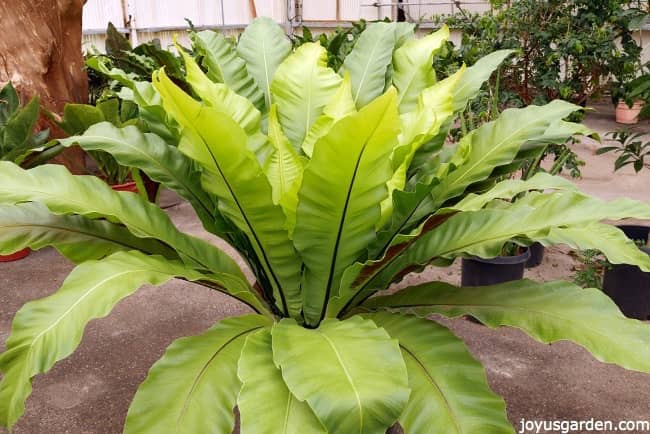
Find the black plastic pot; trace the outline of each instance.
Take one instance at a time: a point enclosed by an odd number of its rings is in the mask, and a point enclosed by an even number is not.
[[[526,262],[530,259],[530,251],[527,247],[522,253],[516,256],[502,256],[491,259],[473,258],[469,259],[465,258],[462,259],[461,282],[461,286],[484,286],[522,279]]]
[[[619,225],[618,228],[622,230],[629,239],[634,240],[642,240],[647,245],[648,241],[650,230],[650,226],[634,225]]]
[[[603,279],[603,290],[617,305],[626,317],[642,320],[646,320],[650,319],[650,273],[643,272],[638,267],[625,264],[616,264],[606,270]],[[641,250],[650,255],[650,248],[645,247],[641,247]]]
[[[529,247],[530,253],[530,257],[524,266],[527,268],[533,268],[539,266],[543,260],[545,247],[541,243],[535,242]]]

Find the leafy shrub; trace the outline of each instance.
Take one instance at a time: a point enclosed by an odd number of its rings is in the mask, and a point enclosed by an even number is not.
[[[644,168],[650,168],[650,162],[646,162],[646,158],[650,159],[650,142],[644,142],[642,138],[646,135],[641,132],[634,132],[628,129],[621,129],[607,134],[616,144],[599,148],[596,152],[598,155],[610,152],[620,154],[615,161],[614,170],[616,171],[628,165],[632,165],[636,173],[640,172]]]
[[[90,103],[94,104],[104,99],[111,98],[114,94],[124,83],[119,81],[114,81],[114,77],[105,74],[103,70],[96,65],[100,64],[105,65],[107,69],[117,69],[123,71],[126,76],[135,81],[150,81],[152,73],[163,66],[169,75],[179,84],[190,90],[184,85],[182,64],[179,58],[170,51],[162,48],[159,40],[156,39],[133,47],[128,39],[117,30],[113,24],[109,22],[106,32],[105,47],[105,54],[93,49],[86,56],[86,63],[88,67]]]
[[[646,14],[638,7],[637,2],[613,2],[606,0],[554,0],[541,2],[536,0],[517,0],[503,4],[495,4],[495,10],[484,14],[473,14],[462,11],[450,17],[436,17],[438,21],[460,29],[463,33],[462,45],[457,49],[457,54],[448,58],[453,64],[461,60],[469,64],[495,49],[517,49],[516,61],[504,68],[502,82],[504,88],[503,95],[513,92],[523,104],[542,103],[559,98],[584,105],[589,97],[600,94],[608,88],[608,79],[610,75],[621,82],[626,83],[635,77],[639,68],[641,48],[633,38],[633,30],[639,26]]]
[[[616,228],[599,222],[605,218],[650,218],[650,205],[625,199],[608,203],[583,195],[569,181],[541,173],[527,180],[500,180],[549,143],[562,143],[571,135],[589,132],[583,126],[562,120],[580,107],[561,101],[505,111],[496,119],[469,132],[458,143],[444,145],[451,124],[509,52],[495,52],[439,82],[431,68],[433,56],[449,35],[446,29],[416,40],[404,25],[376,22],[363,32],[338,73],[327,66],[327,50],[315,42],[295,48],[272,19],[256,19],[234,45],[218,34],[202,33],[201,65],[181,49],[189,82],[196,98],[174,83],[163,69],[153,75],[153,88],[132,84],[127,87],[142,110],[158,102],[180,135],[177,148],[153,132],[101,122],[62,143],[110,152],[119,163],[138,168],[187,199],[207,230],[229,242],[241,253],[257,280],[251,284],[233,259],[214,245],[180,232],[162,210],[134,194],[114,192],[96,178],[72,176],[63,167],[45,166],[26,171],[10,163],[0,163],[0,214],[7,227],[0,244],[1,250],[52,245],[78,265],[54,295],[26,304],[17,314],[0,363],[0,423],[11,427],[22,414],[33,376],[45,372],[77,347],[87,322],[107,315],[116,303],[144,284],[160,285],[176,277],[219,291],[246,303],[254,313],[220,321],[202,335],[176,340],[152,369],[135,396],[126,420],[125,433],[231,433],[236,405],[241,418],[241,432],[382,433],[398,419],[406,432],[512,433],[502,400],[489,389],[483,369],[451,331],[426,317],[435,312],[451,318],[469,314],[490,327],[517,326],[541,342],[573,339],[604,361],[650,373],[650,327],[625,318],[600,291],[582,289],[566,282],[542,283],[522,281],[482,288],[459,288],[440,282],[425,283],[388,295],[376,295],[409,272],[430,265],[447,266],[458,256],[495,257],[506,242],[580,245],[585,248],[602,248],[611,262],[629,262],[650,271],[650,261]],[[11,222],[38,222],[38,230],[25,230]],[[513,203],[508,200],[525,191],[534,191]]]

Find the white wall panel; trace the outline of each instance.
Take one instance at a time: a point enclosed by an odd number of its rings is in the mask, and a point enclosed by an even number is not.
[[[113,23],[116,27],[124,27],[124,17],[121,0],[89,0],[83,8],[83,28],[87,30],[101,30],[106,29],[108,21]]]
[[[185,26],[184,17],[188,17],[198,26],[219,27],[222,23],[220,0],[128,0],[134,7],[137,28],[158,28],[168,26]],[[118,27],[125,27],[122,0],[88,0],[83,11],[83,28],[86,33],[83,38],[84,51],[92,45],[103,51],[105,35],[97,32],[105,29],[108,22],[112,22]],[[370,4],[378,0],[339,0],[339,12],[341,21],[353,21],[363,18],[371,20],[386,16],[392,17],[394,8],[388,6],[382,7],[379,15],[377,7],[362,7],[363,4]],[[303,18],[308,26],[310,21],[334,21],[336,17],[336,0],[303,0]],[[449,14],[452,10],[452,1],[442,0],[405,0],[405,3],[436,3],[431,5],[409,5],[409,12],[413,20],[422,19],[426,20],[434,14]],[[240,25],[250,22],[251,16],[248,0],[223,0],[226,25]],[[285,16],[286,0],[254,0],[258,16],[271,16],[279,22],[284,22]],[[185,31],[154,32],[144,32],[138,31],[138,41],[143,42],[159,37],[163,46],[171,44],[173,33],[179,33],[179,39],[186,44],[187,38]],[[486,11],[490,9],[487,1],[469,0],[460,2],[464,9],[475,12]],[[646,61],[650,60],[650,31],[644,31],[640,34],[635,35],[644,48],[642,58]],[[236,29],[229,29],[223,33],[235,36],[240,31]],[[397,0],[382,0],[387,4]]]
[[[105,34],[92,34],[88,35],[82,35],[82,51],[85,53],[93,49],[99,50],[101,52],[105,52]]]
[[[284,22],[286,15],[286,0],[255,0],[256,10],[258,16],[267,16],[272,18],[279,22]]]
[[[332,21],[336,20],[336,0],[303,0],[303,21]]]
[[[364,5],[369,5],[375,2],[373,0],[340,0],[340,14],[342,20],[351,21],[355,21],[362,18],[368,20],[377,20],[379,16],[379,12],[377,7],[369,6],[361,6]],[[390,12],[390,8],[385,7],[381,8],[383,13]]]
[[[223,0],[224,6],[225,24],[245,24],[250,22],[252,17],[250,9],[248,0]]]
[[[490,11],[490,4],[487,2],[479,2],[475,3],[469,3],[465,5],[461,4],[465,10],[469,10],[469,11],[477,13],[481,13]]]
[[[221,10],[219,1],[207,0],[162,1],[158,0],[130,0],[134,2],[136,19],[134,20],[137,28],[173,27],[186,25],[185,17],[190,19],[196,26],[221,24]]]

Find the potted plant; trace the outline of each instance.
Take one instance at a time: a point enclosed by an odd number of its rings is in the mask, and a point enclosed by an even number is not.
[[[103,123],[73,139],[82,146],[93,141],[101,128],[118,163],[127,161],[188,199],[207,230],[229,242],[245,258],[257,281],[252,285],[234,260],[217,246],[178,231],[165,212],[139,196],[116,193],[97,178],[73,176],[63,167],[43,166],[26,171],[10,163],[0,163],[0,203],[19,220],[44,215],[62,225],[72,221],[84,224],[84,234],[50,236],[54,228],[42,228],[38,239],[15,236],[4,244],[53,245],[79,264],[57,293],[26,305],[17,313],[0,362],[0,425],[12,426],[24,412],[34,376],[46,372],[78,347],[85,326],[145,284],[159,285],[176,277],[225,293],[250,306],[253,313],[220,321],[201,335],[176,340],[151,370],[135,395],[125,422],[124,433],[231,433],[235,424],[234,406],[238,409],[241,433],[288,432],[381,434],[398,420],[405,433],[470,432],[513,433],[502,399],[491,391],[481,366],[458,339],[442,325],[427,318],[435,312],[450,317],[471,315],[490,327],[515,326],[544,343],[567,339],[583,345],[600,360],[650,373],[650,326],[623,318],[601,291],[585,290],[567,282],[519,281],[479,288],[460,288],[437,281],[410,287],[389,295],[375,295],[409,272],[430,264],[445,265],[462,256],[495,257],[510,239],[600,245],[607,238],[610,261],[621,259],[650,270],[650,257],[642,258],[600,219],[650,216],[650,205],[633,201],[607,203],[570,189],[537,195],[533,192],[559,180],[549,175],[515,183],[497,181],[521,152],[558,134],[578,130],[580,125],[559,122],[580,107],[563,101],[507,111],[454,144],[444,145],[452,121],[509,52],[496,52],[445,80],[436,81],[430,56],[443,40],[438,33],[416,40],[411,27],[393,23],[370,24],[343,63],[341,74],[328,67],[325,48],[308,43],[293,51],[289,39],[273,20],[259,17],[245,30],[236,47],[221,44],[223,82],[212,82],[189,55],[184,55],[187,77],[198,99],[183,91],[161,69],[152,79],[167,114],[183,129],[183,141],[177,149],[152,133]],[[485,181],[495,186],[480,194],[470,193]],[[523,191],[534,191],[515,203],[504,201]],[[227,69],[234,60],[246,68]]]
[[[650,74],[646,73],[625,84],[616,83],[612,93],[612,99],[616,107],[616,122],[624,124],[637,124],[640,119],[650,116]]]
[[[514,243],[510,243],[505,246],[501,255],[495,258],[485,259],[479,257],[463,258],[461,268],[461,286],[485,286],[523,279],[524,274],[524,270],[531,258],[531,253],[529,247],[521,247]]]
[[[115,96],[106,96],[95,105],[83,104],[67,104],[64,108],[63,118],[56,123],[66,134],[75,135],[82,134],[94,125],[106,122],[118,127],[134,126],[140,128],[145,128],[144,123],[138,116],[138,107],[134,102],[123,100]],[[94,147],[87,146],[86,151],[93,161],[97,175],[110,185],[115,191],[124,191],[136,193],[140,192],[151,201],[155,201],[159,188],[159,184],[152,181],[146,176],[126,165],[120,164],[110,153],[105,151],[101,145],[103,139],[99,138],[98,146]],[[76,144],[73,140],[62,139],[58,142],[63,146],[70,146]]]
[[[635,266],[623,264],[615,264],[605,268],[603,280],[603,290],[619,307],[626,316],[642,320],[650,320],[650,273],[644,271]],[[633,242],[637,245],[641,252],[650,255],[650,246],[648,246],[648,226],[634,226],[619,226],[623,233]]]
[[[70,104],[67,108],[70,121],[64,128],[69,134],[80,134],[98,123],[109,122],[118,127],[130,125],[136,126],[145,133],[153,132],[173,146],[178,146],[180,135],[174,122],[169,119],[160,105],[160,98],[151,85],[151,73],[163,66],[174,81],[190,92],[190,87],[184,80],[184,75],[180,58],[169,51],[162,48],[158,39],[132,47],[131,43],[109,22],[105,39],[106,54],[91,49],[86,56],[86,65],[88,70],[91,105]],[[161,184],[151,179],[143,172],[131,169],[128,164],[119,164],[106,148],[111,149],[110,143],[102,143],[101,136],[92,145],[86,142],[86,149],[94,161],[98,174],[118,191],[139,192],[153,202],[158,201]],[[203,54],[203,45],[198,44],[194,47],[197,53]],[[64,146],[70,146],[76,143],[65,140],[59,142]],[[192,27],[191,32],[193,40],[198,40],[197,36]],[[200,54],[201,57],[211,57]]]
[[[0,91],[0,161],[9,161],[24,167],[33,167],[54,157],[60,152],[62,148],[46,142],[49,136],[49,130],[44,130],[34,133],[33,131],[40,113],[39,98],[34,96],[24,107],[20,103],[19,95],[10,81]],[[15,251],[0,248],[0,262],[7,262],[21,259],[29,255],[31,249],[27,248]]]
[[[89,79],[89,103],[94,104],[106,98],[106,94],[114,94],[123,84],[108,75],[95,66],[100,63],[105,65],[109,70],[114,68],[124,72],[133,80],[150,82],[152,72],[164,66],[168,74],[178,83],[182,83],[183,87],[189,89],[183,82],[184,76],[180,59],[170,51],[162,48],[159,40],[155,39],[133,47],[128,39],[116,29],[110,21],[106,30],[106,38],[104,42],[105,53],[100,52],[94,47],[90,48],[85,56]]]
[[[585,164],[572,149],[570,146],[576,142],[576,138],[572,136],[568,138],[563,137],[559,137],[559,142],[550,144],[544,148],[531,158],[524,162],[521,172],[521,177],[525,180],[539,173],[547,173],[551,175],[558,175],[565,170],[571,178],[579,178],[581,175],[580,167]],[[529,246],[530,256],[525,265],[526,268],[533,268],[539,266],[543,261],[545,252],[545,248],[543,244],[539,242],[534,242]],[[598,134],[586,128],[578,133],[598,139]],[[552,157],[552,166],[547,170],[542,167],[542,163]]]
[[[645,272],[637,267],[623,264],[616,264],[605,268],[603,280],[603,289],[616,303],[627,316],[644,320],[650,319],[650,273]],[[614,165],[614,170],[616,171],[626,166],[632,166],[636,173],[644,169],[650,168],[650,162],[646,159],[650,157],[650,142],[643,142],[644,133],[636,133],[626,129],[621,129],[607,134],[616,144],[604,146],[597,150],[598,155],[611,152],[619,154]],[[650,226],[644,225],[619,225],[620,229],[630,241],[635,243],[643,253],[649,254],[648,241]]]

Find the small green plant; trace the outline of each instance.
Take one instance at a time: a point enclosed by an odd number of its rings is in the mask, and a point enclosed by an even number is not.
[[[33,97],[26,105],[21,106],[19,96],[10,81],[0,90],[0,160],[13,162],[24,167],[32,167],[44,163],[61,152],[63,148],[47,141],[50,131],[47,129],[33,133],[40,114],[39,97]]]
[[[584,288],[595,288],[602,289],[602,282],[604,271],[611,266],[604,255],[600,251],[593,249],[588,249],[586,250],[573,252],[573,255],[580,263],[575,272],[573,280],[576,284]]]
[[[60,128],[68,134],[73,136],[81,134],[93,125],[102,122],[109,122],[118,127],[124,127],[130,125],[138,125],[137,106],[129,101],[123,101],[115,97],[98,102],[94,105],[82,104],[67,104],[64,108],[63,119],[57,123]],[[118,163],[114,157],[106,152],[98,150],[86,150],[96,164],[97,174],[110,185],[122,184],[128,181],[131,175],[131,169]]]
[[[595,288],[602,289],[602,283],[604,274],[606,270],[611,269],[612,265],[607,258],[601,251],[594,249],[589,249],[585,250],[571,251],[572,256],[576,258],[580,263],[574,275],[573,282],[584,288]],[[646,246],[645,240],[641,239],[632,240],[636,246],[640,248]]]
[[[397,421],[407,434],[450,433],[513,434],[503,400],[490,389],[482,366],[451,331],[428,317],[435,313],[454,318],[469,314],[490,327],[515,326],[544,343],[572,339],[603,361],[650,373],[650,326],[624,318],[606,295],[565,282],[540,283],[526,280],[479,288],[461,288],[441,282],[429,282],[386,295],[377,295],[408,274],[430,265],[448,266],[460,256],[496,257],[507,242],[580,245],[590,248],[606,243],[611,261],[622,259],[650,272],[650,258],[628,243],[621,231],[600,221],[609,218],[650,218],[650,204],[624,199],[607,203],[581,193],[567,180],[540,172],[527,180],[506,179],[529,154],[585,130],[580,124],[562,121],[581,107],[564,101],[503,111],[497,118],[468,132],[456,143],[446,143],[452,123],[511,51],[496,51],[440,81],[432,69],[433,56],[449,35],[444,30],[416,39],[411,25],[375,22],[363,32],[337,72],[329,66],[327,50],[319,43],[305,43],[295,49],[281,28],[270,18],[257,18],[234,45],[217,34],[204,34],[199,62],[182,49],[189,94],[162,69],[154,73],[152,83],[134,85],[118,73],[139,106],[173,119],[162,132],[179,131],[178,148],[154,132],[102,122],[60,143],[109,152],[122,166],[137,167],[189,201],[206,230],[226,241],[241,254],[256,281],[250,281],[235,260],[216,245],[179,231],[164,211],[137,195],[115,192],[95,177],[72,176],[63,166],[42,166],[27,171],[9,162],[0,162],[0,222],[4,223],[0,252],[53,246],[77,264],[58,292],[27,304],[17,313],[0,360],[0,424],[10,428],[22,416],[34,378],[77,349],[87,323],[108,314],[115,305],[145,284],[160,285],[175,277],[224,293],[249,306],[252,313],[220,321],[201,335],[176,340],[151,370],[134,397],[124,427],[125,434],[231,434],[237,406],[243,434],[278,433],[382,434]],[[530,192],[512,203],[520,192]]]
[[[86,56],[86,63],[88,67],[89,81],[89,101],[93,105],[102,100],[113,96],[125,83],[104,73],[105,71],[97,65],[102,64],[108,69],[117,69],[123,71],[126,76],[135,81],[150,81],[152,73],[163,66],[171,78],[184,88],[189,89],[184,82],[184,74],[180,59],[170,51],[161,47],[160,41],[156,39],[133,47],[128,39],[117,30],[113,24],[109,22],[106,32],[105,47],[106,52],[102,53],[95,49],[91,49]]]
[[[604,146],[595,151],[599,155],[611,152],[620,154],[615,161],[614,170],[616,171],[631,164],[637,174],[644,168],[650,168],[650,141],[646,142],[643,141],[644,133],[640,132],[634,132],[626,128],[607,133],[607,136],[617,143],[614,145]]]

